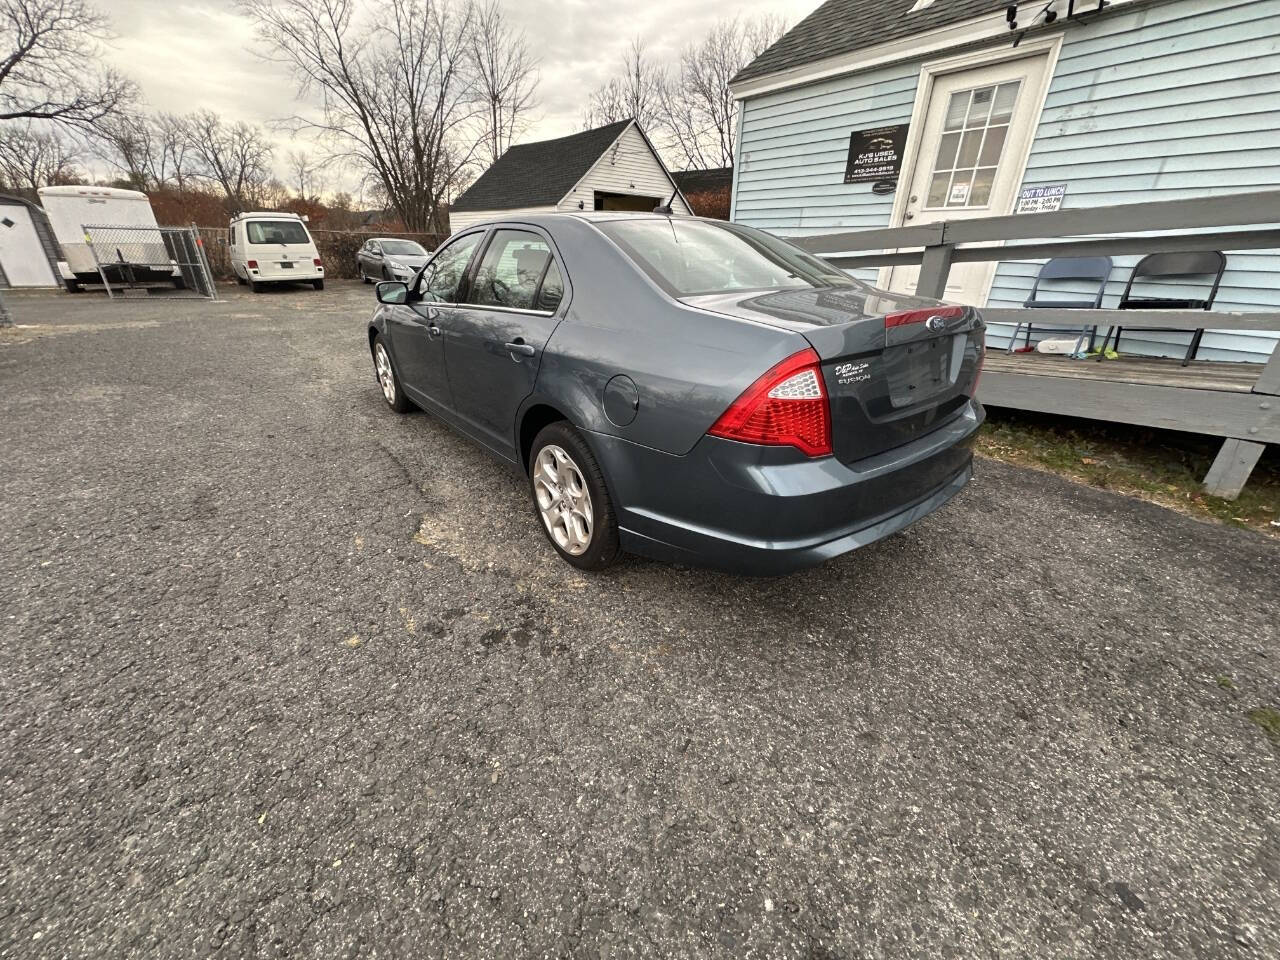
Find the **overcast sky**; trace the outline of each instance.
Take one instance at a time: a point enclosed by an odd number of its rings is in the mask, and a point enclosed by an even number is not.
[[[262,124],[297,112],[294,84],[281,66],[261,60],[250,24],[233,12],[231,0],[96,0],[110,17],[117,36],[108,53],[118,66],[136,80],[152,110],[182,113],[208,107],[230,121],[241,119]],[[535,123],[522,139],[526,141],[554,137],[578,130],[587,93],[617,70],[631,38],[641,36],[655,56],[671,60],[683,45],[702,36],[719,18],[770,13],[785,16],[790,26],[817,7],[822,0],[711,0],[698,4],[682,0],[650,0],[644,4],[603,0],[512,0],[503,4],[508,16],[523,29],[541,60]],[[277,133],[277,168],[282,174],[284,153],[308,144]]]

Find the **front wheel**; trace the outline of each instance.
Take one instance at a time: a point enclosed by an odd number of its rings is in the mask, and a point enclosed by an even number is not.
[[[396,413],[405,413],[412,409],[412,405],[405,396],[381,333],[374,337],[373,354],[376,376],[386,402]]]
[[[535,511],[552,545],[565,561],[582,570],[602,570],[614,564],[621,554],[616,517],[601,468],[579,432],[567,422],[562,421],[547,426],[535,437],[529,463],[530,482]]]

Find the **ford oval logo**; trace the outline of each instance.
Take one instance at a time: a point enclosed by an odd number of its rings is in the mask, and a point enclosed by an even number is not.
[[[928,330],[935,332],[941,331],[946,327],[946,322],[942,316],[934,315],[927,318],[925,325]]]

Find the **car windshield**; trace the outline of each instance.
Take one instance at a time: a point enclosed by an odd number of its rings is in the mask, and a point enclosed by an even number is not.
[[[425,249],[415,242],[406,240],[383,240],[380,245],[384,254],[389,255],[412,256],[427,256]]]
[[[249,244],[305,244],[310,242],[310,238],[301,222],[294,220],[256,220],[247,222],[246,234]]]
[[[758,230],[724,222],[654,218],[602,221],[597,226],[661,287],[673,296],[680,297],[743,290],[807,287],[853,286],[854,281],[836,268],[786,242]]]

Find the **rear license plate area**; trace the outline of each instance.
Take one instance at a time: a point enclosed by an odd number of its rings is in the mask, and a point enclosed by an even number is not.
[[[283,261],[278,264],[283,269],[291,269],[295,266],[293,262],[287,262]]]
[[[887,351],[886,362],[886,378],[891,406],[895,409],[908,407],[926,400],[943,391],[951,384],[951,360],[953,353],[953,337],[942,337],[902,344]]]

